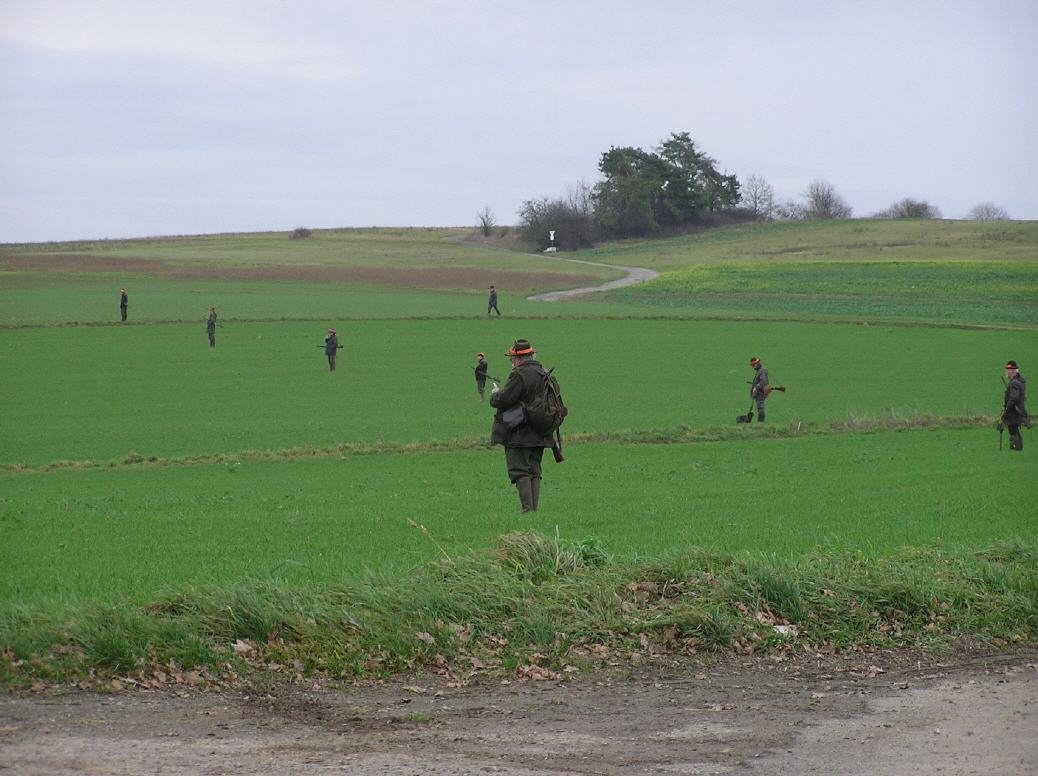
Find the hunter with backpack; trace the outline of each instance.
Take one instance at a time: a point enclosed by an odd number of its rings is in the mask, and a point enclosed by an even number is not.
[[[567,413],[556,378],[535,359],[536,353],[528,340],[518,338],[506,354],[511,360],[513,369],[503,387],[493,386],[489,404],[496,409],[491,434],[491,443],[504,445],[509,479],[517,488],[523,513],[538,509],[542,471],[541,464],[544,448],[552,448],[556,461],[563,461],[559,429]]]

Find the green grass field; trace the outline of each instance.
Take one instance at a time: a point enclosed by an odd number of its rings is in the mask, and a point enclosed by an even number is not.
[[[527,290],[546,290],[570,269],[555,261],[452,243],[449,230],[330,230],[296,242],[276,234],[0,247],[0,652],[31,622],[55,622],[51,635],[31,642],[17,638],[18,650],[51,649],[63,622],[104,603],[131,608],[202,584],[214,589],[265,583],[313,593],[375,577],[406,580],[417,565],[491,546],[502,534],[518,529],[593,541],[620,563],[645,563],[694,548],[794,564],[814,554],[894,558],[913,547],[966,555],[1008,539],[1027,557],[1038,544],[1034,450],[999,453],[993,422],[1001,410],[1001,365],[1015,357],[1029,374],[1038,362],[1038,232],[1035,224],[853,221],[730,227],[681,238],[603,247],[582,257],[666,270],[657,281],[562,305],[526,301]],[[507,376],[506,347],[517,337],[530,337],[547,366],[555,366],[570,412],[566,463],[548,466],[541,511],[521,518],[499,449],[486,447],[491,411],[477,400],[471,370],[476,350],[488,352],[491,375]],[[786,393],[769,398],[767,427],[736,425],[733,417],[748,410],[749,356],[760,355]],[[503,273],[503,319],[486,320],[484,273]],[[320,347],[327,326],[336,326],[345,348],[332,375]],[[216,349],[209,349],[202,322],[209,303],[222,311]],[[113,323],[119,285],[131,287],[131,323]],[[334,271],[386,270],[385,282],[357,283]],[[575,274],[611,279],[616,272],[578,269]],[[209,270],[194,278],[175,274],[186,265]],[[282,277],[301,268],[331,276]]]
[[[748,407],[749,355],[759,354],[771,368],[774,382],[789,389],[769,400],[773,422],[936,415],[959,416],[999,414],[1001,352],[1012,352],[1023,362],[1036,348],[1036,333],[814,324],[592,319],[496,321],[364,321],[338,327],[343,349],[336,374],[328,373],[322,349],[323,327],[292,322],[226,324],[212,350],[201,325],[13,329],[2,334],[6,378],[0,387],[0,401],[8,429],[0,441],[0,464],[42,465],[50,462],[121,459],[131,453],[166,458],[355,443],[427,444],[486,438],[491,414],[477,399],[471,369],[476,351],[489,353],[490,375],[505,378],[510,368],[503,352],[516,336],[534,340],[547,366],[556,366],[573,416],[566,422],[569,434],[724,426]]]
[[[451,556],[489,543],[494,537],[520,527],[571,538],[598,537],[611,554],[624,561],[655,557],[692,545],[725,552],[747,551],[790,559],[816,548],[856,549],[873,556],[888,555],[906,546],[929,546],[949,551],[986,545],[1000,539],[1034,537],[1034,514],[1020,508],[1021,492],[1006,489],[1003,482],[1033,478],[1028,460],[996,456],[997,437],[991,430],[949,429],[826,436],[677,445],[574,444],[563,464],[547,463],[542,510],[520,520],[499,451],[477,450],[431,453],[350,455],[275,463],[254,462],[0,474],[4,571],[0,578],[0,599],[25,605],[129,598],[143,604],[159,591],[194,584],[224,584],[251,578],[267,578],[299,585],[336,583],[372,570],[400,572],[437,556],[439,550],[407,521],[421,522]]]

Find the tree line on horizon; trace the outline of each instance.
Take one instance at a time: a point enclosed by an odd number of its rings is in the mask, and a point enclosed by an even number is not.
[[[751,175],[740,181],[735,175],[720,171],[717,161],[698,148],[688,132],[673,133],[650,151],[630,146],[612,147],[601,155],[597,169],[602,177],[593,187],[582,181],[570,187],[563,196],[526,199],[519,208],[519,236],[543,250],[551,245],[561,250],[578,250],[604,240],[678,233],[707,224],[757,220],[791,220],[850,219],[852,208],[829,181],[813,180],[798,199],[777,200],[772,185],[761,176]],[[940,209],[924,200],[904,198],[870,217],[889,218],[940,219]],[[988,221],[1009,220],[1009,214],[997,204],[986,202],[973,207],[968,216],[969,220]],[[488,205],[477,213],[478,228],[489,237],[497,221]]]

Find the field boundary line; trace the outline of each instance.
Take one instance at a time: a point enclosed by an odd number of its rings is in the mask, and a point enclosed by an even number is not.
[[[888,431],[965,430],[994,426],[996,418],[984,415],[947,417],[916,415],[901,418],[895,417],[873,419],[853,418],[816,422],[794,421],[783,425],[761,426],[719,426],[700,428],[682,425],[673,428],[575,433],[564,437],[564,444],[668,445],[758,441],[809,437],[866,434]],[[383,443],[346,442],[323,448],[299,447],[276,450],[251,450],[203,455],[163,457],[130,452],[123,457],[100,461],[89,460],[59,460],[37,465],[10,463],[0,465],[1,473],[43,473],[61,470],[110,469],[130,467],[159,467],[205,465],[234,465],[246,462],[280,462],[359,455],[408,454],[493,449],[484,435],[442,441],[399,443]]]
[[[670,315],[654,314],[630,315],[609,314],[605,315],[583,315],[570,317],[553,315],[523,315],[520,319],[526,321],[588,321],[599,320],[622,321],[662,321],[752,323],[785,323],[874,327],[918,328],[981,331],[1029,332],[1038,331],[1038,326],[1033,326],[869,319],[847,319],[721,315]],[[352,323],[410,321],[451,321],[484,320],[486,316],[481,314],[471,315],[356,317],[347,316],[244,318],[221,318],[221,322],[240,324],[265,323],[306,323],[325,324],[330,320]],[[0,323],[0,331],[15,331],[36,329],[117,328],[170,325],[199,326],[199,320],[175,320],[137,321],[132,322],[104,321],[33,323]]]

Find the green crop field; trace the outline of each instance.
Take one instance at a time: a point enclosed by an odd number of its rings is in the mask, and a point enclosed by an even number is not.
[[[1008,540],[1026,554],[1038,547],[1036,440],[1021,454],[997,449],[1002,363],[1015,357],[1028,375],[1038,363],[1038,230],[1034,223],[850,222],[731,226],[686,237],[606,246],[578,257],[665,271],[656,281],[564,303],[529,302],[528,293],[616,278],[616,271],[448,241],[464,230],[326,230],[307,240],[289,240],[285,233],[0,247],[0,653],[34,654],[63,639],[61,623],[102,604],[132,608],[203,585],[216,589],[266,583],[315,592],[372,578],[406,580],[416,567],[492,546],[500,535],[521,529],[594,544],[619,563],[640,563],[700,549],[791,564],[812,553],[894,559],[908,548],[969,554]],[[491,411],[476,395],[471,370],[477,350],[488,353],[491,376],[507,376],[506,346],[527,336],[559,377],[568,407],[566,462],[547,464],[541,511],[521,517],[500,450],[487,445]],[[748,408],[749,356],[760,356],[787,391],[769,398],[767,425],[733,423]],[[336,326],[342,343],[337,372],[329,374],[321,348],[326,327]],[[498,276],[504,318],[485,317],[486,284]],[[216,348],[208,348],[203,319],[210,304],[221,312]],[[131,290],[130,323],[114,322],[121,286]],[[56,625],[41,642],[21,639],[28,622]]]
[[[756,438],[689,445],[573,444],[563,464],[546,463],[543,508],[520,520],[499,452],[482,450],[336,456],[278,462],[250,461],[188,466],[125,466],[103,469],[1,474],[5,570],[0,577],[0,598],[25,604],[131,599],[143,604],[158,591],[196,583],[226,583],[247,578],[271,578],[299,584],[336,582],[371,571],[399,571],[437,556],[439,550],[407,521],[421,522],[449,554],[458,554],[518,527],[573,537],[599,536],[609,552],[624,560],[663,555],[690,545],[731,552],[747,550],[789,558],[819,547],[855,548],[873,555],[888,554],[906,545],[957,549],[982,546],[1005,537],[1034,534],[1034,517],[1019,509],[1019,494],[1001,486],[1005,479],[1028,479],[1031,467],[1020,457],[1006,461],[993,454],[997,440],[990,430],[938,429],[934,430],[766,439]]]

